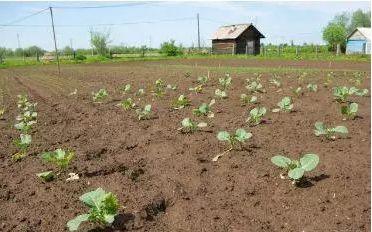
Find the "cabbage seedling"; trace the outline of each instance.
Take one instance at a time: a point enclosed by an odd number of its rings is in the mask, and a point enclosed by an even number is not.
[[[131,89],[131,85],[129,84],[127,84],[125,85],[120,88],[123,92],[123,93],[128,94],[126,93],[130,93]]]
[[[252,137],[252,134],[248,132],[241,128],[240,128],[236,130],[235,134],[231,135],[230,134],[230,133],[226,131],[222,131],[218,132],[217,137],[218,140],[221,141],[225,141],[229,143],[230,147],[230,149],[236,149],[239,144],[240,146],[245,143],[245,141]]]
[[[194,91],[196,93],[201,93],[203,89],[203,85],[198,85],[195,87],[190,87],[189,89],[190,91]]]
[[[345,116],[350,119],[354,119],[356,116],[358,109],[358,104],[356,103],[349,103],[349,104],[342,106],[341,107],[341,113]]]
[[[368,93],[369,92],[368,89],[357,89],[354,94],[358,96],[366,96]]]
[[[276,78],[272,78],[272,80],[271,78],[269,82],[279,88],[281,87],[281,81],[280,83],[279,79]]]
[[[138,116],[139,121],[140,120],[147,120],[151,118],[152,109],[151,105],[147,105],[143,108],[145,109],[136,109],[136,112]]]
[[[67,226],[70,231],[76,231],[79,227],[82,222],[88,221],[102,225],[108,225],[112,223],[114,219],[118,212],[119,204],[116,196],[110,192],[106,192],[101,187],[95,190],[84,194],[78,199],[90,208],[89,213],[80,215],[71,220],[67,222]]]
[[[276,105],[280,107],[279,108],[273,109],[272,112],[277,112],[281,111],[286,112],[291,112],[293,108],[293,104],[291,98],[289,97],[285,97]]]
[[[206,116],[210,118],[214,117],[214,113],[211,111],[211,107],[214,103],[215,105],[215,101],[213,98],[209,104],[203,103],[196,109],[193,109],[193,114],[197,116]]]
[[[348,132],[348,129],[344,126],[337,126],[333,128],[327,128],[324,124],[323,122],[316,122],[315,124],[315,128],[314,132],[316,136],[319,136],[324,135],[327,139],[334,140],[336,139],[336,133],[345,134],[349,133]]]
[[[46,182],[49,182],[55,179],[55,176],[53,172],[52,171],[48,171],[44,172],[35,174]]]
[[[223,91],[219,89],[216,89],[215,91],[215,95],[221,99],[227,98],[228,97],[226,91]]]
[[[197,82],[200,84],[205,84],[209,81],[209,77],[207,76],[200,76],[197,78]]]
[[[232,78],[231,79],[230,74],[225,74],[225,77],[223,77],[219,78],[219,82],[222,87],[222,90],[226,90],[231,84]]]
[[[18,161],[22,159],[22,158],[26,156],[26,152],[32,141],[31,135],[25,134],[21,134],[19,138],[14,140],[14,143],[17,148],[18,148],[19,152],[18,152],[12,156],[12,158],[14,161]]]
[[[319,157],[315,154],[306,154],[301,157],[299,161],[297,160],[291,160],[291,159],[284,156],[278,155],[271,158],[272,163],[281,168],[286,172],[287,172],[288,177],[295,181],[298,181],[303,178],[305,172],[307,172],[311,171],[315,169],[319,162]]]
[[[99,91],[95,93],[93,91],[92,93],[93,97],[93,101],[97,103],[101,103],[108,95],[108,92],[104,89],[100,89]]]
[[[144,89],[140,88],[142,89],[138,89],[137,93],[136,91],[136,96],[139,96],[144,95],[145,92]]]
[[[251,92],[258,92],[263,93],[266,91],[263,88],[262,84],[255,81],[252,82],[246,86],[246,90],[247,89]]]
[[[175,101],[174,105],[174,109],[178,109],[176,110],[180,109],[185,108],[185,107],[190,105],[191,101],[186,97],[184,95],[180,95],[176,101]]]
[[[129,98],[122,100],[121,103],[118,104],[118,106],[120,106],[125,110],[133,109],[136,105],[131,98]]]
[[[317,92],[317,85],[315,84],[308,83],[310,84],[307,85],[307,89],[311,92]]]
[[[180,130],[185,133],[192,133],[198,130],[199,129],[207,126],[207,123],[203,122],[197,123],[192,120],[189,118],[184,118],[181,122],[182,127],[177,129]]]
[[[262,121],[263,116],[266,114],[266,108],[264,107],[256,107],[249,112],[249,116],[247,120],[246,121],[254,125],[257,125],[261,123]]]
[[[70,162],[73,158],[74,156],[74,152],[69,150],[67,151],[61,149],[57,149],[53,152],[45,152],[41,154],[41,158],[45,161],[52,163],[59,167],[62,170],[67,168]]]
[[[335,98],[336,101],[342,103],[347,101],[347,98],[358,91],[359,90],[354,87],[349,88],[345,86],[342,87],[337,87],[333,88],[333,94]]]
[[[161,97],[165,94],[165,90],[166,86],[165,81],[161,80],[163,79],[159,79],[155,81],[155,86],[153,92],[153,94],[157,97]]]

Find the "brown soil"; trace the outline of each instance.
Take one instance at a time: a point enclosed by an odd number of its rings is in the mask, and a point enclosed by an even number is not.
[[[6,107],[4,120],[0,120],[0,231],[64,231],[66,222],[79,214],[87,212],[87,208],[77,199],[84,193],[100,187],[116,194],[123,207],[112,228],[105,231],[251,231],[370,231],[370,110],[370,97],[350,97],[359,104],[359,118],[343,122],[338,103],[333,100],[331,89],[322,85],[328,64],[317,62],[218,60],[203,60],[197,61],[205,67],[195,67],[195,61],[189,60],[146,62],[131,62],[118,64],[62,66],[62,75],[58,77],[54,66],[20,68],[0,70],[1,103]],[[310,72],[302,85],[305,90],[304,96],[294,97],[291,89],[298,86],[295,71],[281,74],[283,85],[281,92],[269,82],[271,74],[263,73],[262,82],[267,92],[258,95],[260,104],[270,110],[266,116],[267,123],[252,127],[246,126],[247,111],[255,106],[240,106],[239,95],[246,92],[245,79],[253,73],[231,73],[234,81],[227,100],[218,100],[213,107],[215,118],[209,120],[192,117],[191,110],[203,102],[210,102],[218,85],[218,78],[225,73],[216,71],[210,73],[212,79],[202,94],[189,93],[188,88],[195,85],[196,76],[206,73],[206,66],[227,66],[290,67],[294,66],[311,67],[318,70]],[[31,101],[38,102],[38,122],[32,132],[33,142],[27,157],[19,162],[13,162],[11,156],[17,151],[11,141],[19,135],[13,127],[17,113],[16,95],[27,92]],[[320,163],[314,171],[307,173],[307,183],[297,187],[279,177],[281,171],[270,162],[272,155],[285,154],[293,158],[308,152],[319,154]],[[76,151],[76,157],[66,172],[61,174],[56,181],[44,183],[34,174],[54,168],[40,159],[39,153],[57,148],[72,149]],[[129,93],[138,105],[152,104],[155,112],[153,119],[139,122],[135,112],[123,110],[115,105],[125,97],[118,89],[119,85],[131,83],[133,89],[146,88],[146,96],[140,99]],[[254,135],[240,151],[232,151],[215,162],[210,160],[227,148],[215,138],[219,130],[234,130],[242,126]],[[341,85],[352,86],[348,80],[353,74],[338,69],[346,69],[367,71],[365,80],[361,87],[370,89],[370,63],[334,62],[333,68],[336,77],[331,87]],[[315,136],[313,130],[315,121],[322,121],[329,125],[345,125],[349,130],[348,137],[329,141]],[[194,134],[183,134],[179,132],[180,122],[185,117],[208,121],[210,127]],[[149,90],[158,77],[180,87],[175,91],[169,90],[163,99],[154,99]],[[295,113],[270,113],[283,96],[293,96]],[[171,104],[181,93],[191,98],[192,106],[179,110],[172,110]],[[102,104],[92,104],[91,92],[105,87],[111,96]],[[80,179],[72,182],[64,181],[70,171],[80,174]],[[95,224],[82,224],[81,231],[99,231]],[[312,93],[306,90],[307,83],[318,83],[318,93]],[[68,96],[76,87],[78,91],[76,96]],[[191,78],[185,79],[186,70],[191,71]],[[183,70],[174,64],[186,65]]]

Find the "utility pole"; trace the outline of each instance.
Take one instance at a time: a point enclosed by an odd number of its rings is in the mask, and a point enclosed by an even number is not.
[[[19,34],[17,33],[18,49],[19,48],[20,49],[21,48]],[[22,53],[23,61],[25,61],[24,51],[22,48]]]
[[[199,13],[197,13],[197,22],[198,36],[198,49],[200,50],[201,49],[200,44],[200,32],[199,17]]]
[[[52,27],[53,35],[54,42],[55,48],[56,57],[57,59],[58,73],[60,76],[60,67],[59,58],[56,39],[55,33],[54,22],[52,7],[49,7],[51,18]]]

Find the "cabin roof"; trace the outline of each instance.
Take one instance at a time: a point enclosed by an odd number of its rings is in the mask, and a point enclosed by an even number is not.
[[[266,38],[250,23],[246,23],[248,24],[239,24],[223,26],[219,27],[217,31],[213,34],[212,39],[213,40],[214,40],[235,39],[239,37],[242,33],[250,27],[253,27],[254,30],[256,30],[260,37],[261,38]]]
[[[352,33],[351,32],[347,38],[348,39],[355,34],[355,32],[359,31],[365,38],[370,40],[371,38],[371,28],[363,27],[360,27],[356,28]]]

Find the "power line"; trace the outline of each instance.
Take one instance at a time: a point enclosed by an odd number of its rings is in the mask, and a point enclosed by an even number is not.
[[[0,24],[0,26],[9,26],[14,24],[25,20],[29,18],[37,15],[47,10],[49,10],[49,8],[44,8],[46,9],[43,9],[34,13],[23,17],[16,20],[12,21],[8,23],[2,24]]]
[[[131,3],[111,5],[95,6],[53,6],[53,8],[58,9],[89,9],[106,8],[111,8],[126,7],[133,6],[144,5],[153,4],[153,2],[142,2],[140,3]]]
[[[152,21],[144,21],[128,22],[114,23],[94,24],[69,24],[65,24],[55,25],[55,27],[88,27],[107,26],[116,26],[127,25],[146,24],[151,24],[165,22],[170,22],[185,21],[194,20],[194,18],[192,17],[187,17],[183,18],[167,19],[162,20]],[[7,27],[48,27],[51,25],[41,24],[34,25],[30,24],[22,24],[10,25],[2,24],[4,25],[0,25],[0,26]]]

